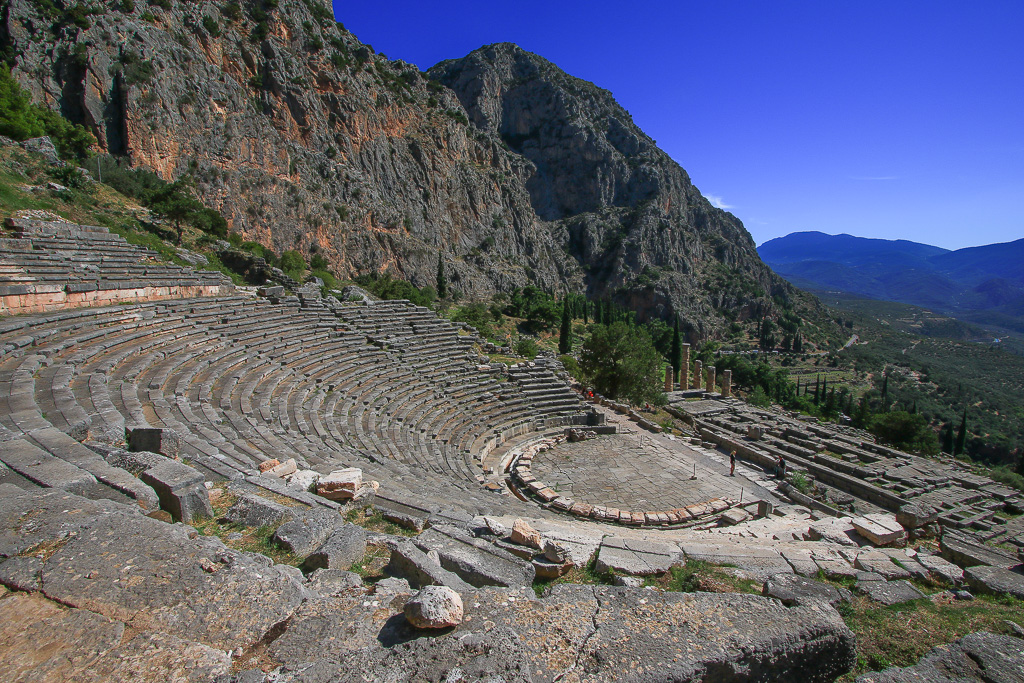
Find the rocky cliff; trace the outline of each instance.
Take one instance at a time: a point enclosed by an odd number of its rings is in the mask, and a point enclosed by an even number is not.
[[[345,30],[321,0],[256,0],[252,2],[9,0],[3,7],[0,41],[17,78],[39,100],[92,129],[102,149],[172,179],[191,172],[203,199],[226,216],[232,230],[280,251],[294,249],[326,256],[340,276],[388,269],[420,286],[433,282],[440,251],[453,286],[469,298],[532,283],[557,293],[583,290],[592,296],[609,296],[647,316],[682,315],[694,337],[715,332],[726,310],[746,316],[757,301],[795,292],[760,262],[750,237],[737,218],[708,204],[682,169],[647,137],[606,91],[567,75],[548,62],[509,44],[489,46],[423,74],[415,66],[377,54]]]

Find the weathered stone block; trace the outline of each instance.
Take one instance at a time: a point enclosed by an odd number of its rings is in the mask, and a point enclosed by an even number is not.
[[[986,566],[974,566],[966,569],[964,573],[966,582],[975,593],[1007,594],[1024,601],[1024,574],[1000,567]]]
[[[363,528],[352,524],[345,524],[334,530],[326,542],[305,559],[305,566],[309,568],[321,569],[348,569],[354,564],[362,560],[366,551],[366,533]]]
[[[877,514],[853,518],[852,523],[855,530],[875,546],[895,546],[906,542],[907,535],[905,529],[897,523],[893,516]]]
[[[936,508],[925,504],[917,503],[913,503],[902,506],[896,514],[896,521],[907,530],[916,529],[935,522],[938,518],[938,512]]]
[[[307,557],[325,542],[336,526],[342,522],[340,516],[330,511],[310,510],[303,512],[303,516],[283,524],[275,531],[274,540],[286,550],[299,557]]]
[[[794,574],[775,574],[763,584],[762,595],[779,599],[786,606],[806,605],[810,601],[825,601],[834,607],[845,601],[850,601],[850,593],[846,589]]]
[[[203,475],[196,470],[175,460],[165,459],[141,473],[140,479],[154,489],[159,498],[161,507],[172,515],[176,520],[188,523],[199,518],[212,516],[213,512]]]
[[[135,427],[126,429],[126,436],[130,451],[148,451],[160,453],[171,458],[177,457],[180,453],[181,447],[181,438],[173,429],[165,428]]]
[[[352,498],[362,484],[362,470],[358,468],[348,468],[340,470],[333,471],[327,475],[321,476],[317,484],[317,494],[331,500],[342,500]]]

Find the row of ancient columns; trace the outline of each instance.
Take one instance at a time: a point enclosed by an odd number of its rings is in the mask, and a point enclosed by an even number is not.
[[[687,388],[700,389],[703,379],[706,393],[716,393],[716,369],[713,365],[703,369],[703,362],[695,359],[691,384],[688,377],[690,362],[690,344],[682,344],[682,360],[680,372],[678,377],[674,376],[674,372],[672,366],[666,367],[665,382],[665,391],[672,391],[677,383],[681,390]],[[724,370],[721,379],[721,396],[726,397],[731,397],[731,370]]]

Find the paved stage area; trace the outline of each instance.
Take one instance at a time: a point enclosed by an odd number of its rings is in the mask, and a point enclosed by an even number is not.
[[[735,477],[728,476],[729,466],[727,455],[685,443],[683,439],[653,434],[640,429],[625,417],[606,410],[608,422],[619,424],[620,434],[600,436],[588,441],[560,444],[553,449],[536,455],[531,466],[534,476],[562,494],[579,502],[631,510],[669,510],[724,497],[740,500],[742,488],[743,500],[760,499],[773,500],[774,481],[762,470],[739,461]]]

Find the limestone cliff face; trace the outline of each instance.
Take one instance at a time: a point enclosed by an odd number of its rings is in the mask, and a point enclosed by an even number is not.
[[[585,272],[588,291],[595,295],[612,295],[615,299],[656,316],[675,310],[703,332],[715,327],[718,308],[743,312],[757,293],[787,293],[791,291],[758,258],[753,240],[736,217],[711,205],[691,183],[687,173],[651,140],[607,91],[570,76],[542,58],[507,43],[482,47],[464,58],[442,62],[427,72],[455,91],[473,121],[480,129],[500,137],[511,149],[531,161],[535,170],[525,183],[537,214],[555,225],[554,233]]]
[[[334,21],[329,5],[320,0],[243,3],[236,15],[228,2],[171,2],[168,9],[138,1],[127,13],[122,2],[92,3],[99,12],[86,17],[87,28],[68,23],[54,31],[61,17],[43,16],[31,0],[9,0],[3,15],[4,40],[17,55],[15,75],[37,98],[92,129],[104,149],[156,171],[168,180],[191,170],[206,201],[224,214],[233,230],[281,251],[292,248],[325,254],[342,276],[387,269],[420,285],[434,282],[438,251],[443,252],[452,284],[471,297],[532,282],[554,291],[580,286],[580,268],[564,254],[533,210],[522,182],[532,173],[528,163],[470,125],[454,93],[428,82],[414,66],[377,56]]]
[[[647,315],[682,314],[695,337],[712,333],[722,325],[721,309],[744,312],[758,296],[791,291],[757,257],[752,240],[736,218],[711,206],[690,182],[685,172],[640,131],[609,93],[567,75],[543,59],[507,44],[485,47],[460,60],[441,63],[427,77],[414,66],[376,54],[334,21],[329,5],[319,0],[196,1],[56,3],[47,8],[32,0],[6,0],[0,24],[0,44],[15,61],[14,75],[41,101],[92,129],[104,150],[156,171],[168,180],[191,171],[206,202],[221,211],[236,232],[280,251],[294,249],[326,255],[340,276],[388,269],[420,286],[434,282],[438,252],[443,255],[452,285],[471,298],[531,283],[556,293],[579,291],[612,298]]]

